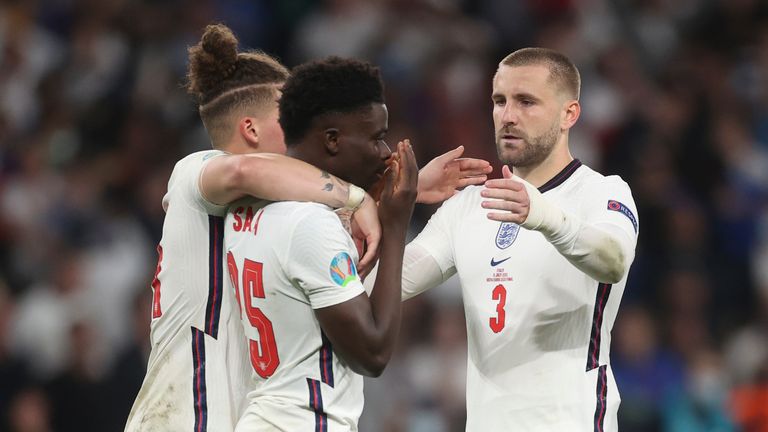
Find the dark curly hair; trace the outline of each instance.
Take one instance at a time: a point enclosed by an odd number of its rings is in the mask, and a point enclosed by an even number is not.
[[[369,106],[373,103],[384,103],[383,84],[379,69],[367,62],[336,57],[329,57],[322,60],[309,62],[296,67],[283,87],[279,105],[279,121],[284,133],[287,146],[293,145],[300,141],[310,128],[314,119],[328,113],[349,113]]]
[[[238,52],[238,40],[230,29],[222,24],[207,25],[198,44],[188,49],[189,59],[187,78],[187,91],[197,99],[202,120],[215,146],[220,145],[231,133],[232,125],[229,118],[231,114],[258,116],[278,98],[278,89],[289,76],[289,70],[277,60],[265,53],[258,51]]]

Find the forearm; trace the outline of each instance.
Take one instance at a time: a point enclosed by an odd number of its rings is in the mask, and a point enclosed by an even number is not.
[[[334,208],[343,207],[347,202],[349,194],[349,184],[305,162],[282,155],[273,154],[224,155],[221,161],[211,160],[211,166],[204,171],[201,184],[205,197],[214,203],[224,205],[247,195],[271,201],[305,201],[318,202]]]
[[[536,190],[527,189],[531,198],[530,214],[521,225],[525,228],[539,231],[563,256],[577,268],[596,280],[605,283],[617,283],[625,276],[634,251],[631,239],[618,228],[614,229],[608,225],[599,225],[591,224],[575,215],[568,213],[551,203]]]

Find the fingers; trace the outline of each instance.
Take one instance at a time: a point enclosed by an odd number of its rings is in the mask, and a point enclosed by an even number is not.
[[[457,159],[462,176],[474,176],[478,175],[489,174],[493,169],[489,162],[481,159],[469,158],[465,158],[461,159]]]
[[[487,179],[487,175],[483,175],[479,176],[469,177],[459,179],[457,188],[463,188],[470,185],[481,185],[485,183]]]
[[[505,189],[513,191],[521,191],[525,189],[524,185],[520,182],[513,179],[503,178],[505,179],[493,179],[485,181],[486,190],[491,189]]]
[[[505,164],[502,168],[502,174],[504,179],[510,179],[514,176],[513,175],[508,165]]]
[[[365,252],[360,259],[358,268],[361,273],[366,269],[370,271],[378,257],[378,248],[382,233],[380,229],[374,229],[367,233],[365,233],[364,246],[365,244]]]
[[[378,243],[375,248],[369,244],[366,249],[365,253],[359,262],[358,267],[358,272],[362,277],[369,272],[372,268],[374,263],[377,258],[378,252]]]
[[[521,224],[525,221],[525,217],[519,214],[507,213],[509,212],[503,213],[490,212],[486,215],[488,219],[501,222],[508,222],[512,223]]]
[[[496,200],[490,201],[483,201],[481,204],[482,207],[486,209],[499,210],[506,211],[510,212],[514,214],[527,215],[528,211],[528,206],[524,203],[516,202],[512,201]]]
[[[462,155],[465,149],[463,145],[461,145],[456,148],[445,153],[437,157],[436,159],[447,162],[457,159]]]
[[[392,159],[390,163],[389,168],[385,171],[383,179],[383,183],[381,195],[381,199],[388,199],[392,196],[395,185],[396,180],[400,175],[400,164],[396,159]]]
[[[359,267],[358,270],[358,274],[361,280],[362,281],[366,280],[365,279],[372,270],[374,266],[370,266],[366,267]]]
[[[499,199],[504,200],[512,201],[521,202],[525,200],[525,195],[522,191],[522,189],[518,190],[513,190],[505,188],[490,188],[486,187],[485,189],[481,190],[481,196],[485,198]]]
[[[398,143],[398,152],[402,171],[401,173],[402,177],[399,183],[403,185],[408,185],[415,184],[418,174],[418,166],[416,160],[415,155],[408,139],[407,139]]]

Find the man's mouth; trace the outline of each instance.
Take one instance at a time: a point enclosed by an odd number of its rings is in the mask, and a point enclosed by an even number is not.
[[[504,134],[500,136],[500,142],[505,143],[515,143],[520,142],[524,139],[516,135],[512,134]]]
[[[500,141],[518,141],[523,139],[523,134],[514,132],[515,131],[503,131],[503,133],[499,134],[499,137]]]

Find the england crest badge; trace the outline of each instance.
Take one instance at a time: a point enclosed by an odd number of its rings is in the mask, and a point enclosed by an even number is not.
[[[500,226],[495,240],[496,246],[500,249],[505,249],[512,245],[516,239],[520,229],[520,226],[517,224],[507,222],[503,222]]]

